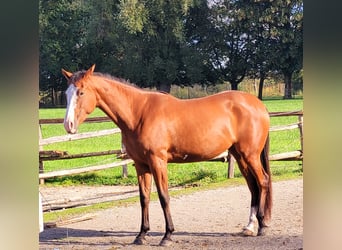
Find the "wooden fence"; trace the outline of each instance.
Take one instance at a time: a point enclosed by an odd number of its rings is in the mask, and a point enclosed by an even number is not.
[[[130,159],[122,159],[124,160],[106,164],[87,167],[82,167],[66,170],[53,171],[44,173],[44,161],[60,160],[80,158],[97,156],[110,155],[116,155],[122,158],[124,154],[123,149],[112,150],[96,152],[92,152],[77,154],[70,154],[66,151],[56,150],[49,150],[47,151],[43,149],[43,146],[59,142],[63,142],[72,141],[97,137],[121,133],[120,128],[109,129],[91,132],[87,132],[75,134],[68,134],[60,136],[56,136],[47,138],[42,138],[41,125],[46,124],[62,124],[64,120],[63,118],[59,118],[55,119],[40,119],[39,122],[39,180],[42,185],[45,179],[56,177],[71,175],[106,169],[116,167],[122,167],[122,173],[123,177],[127,177],[127,164],[134,162]],[[90,123],[105,122],[112,121],[107,117],[97,117],[93,118],[89,118],[85,120],[85,123]]]
[[[47,138],[42,138],[41,125],[44,124],[59,124],[63,123],[63,118],[59,119],[39,119],[39,179],[41,184],[44,184],[44,179],[61,176],[71,175],[121,166],[123,170],[123,177],[127,176],[127,164],[132,163],[133,161],[124,157],[124,149],[111,150],[98,152],[91,152],[71,155],[66,151],[54,150],[44,151],[42,146],[60,142],[71,141],[108,135],[120,133],[120,129],[116,128],[103,130],[99,131],[74,134],[69,134]],[[53,171],[44,173],[44,161],[71,159],[85,157],[101,156],[102,155],[116,155],[122,158],[123,160],[107,164],[87,167],[83,167],[66,170]],[[293,124],[273,126],[270,128],[270,132],[294,129],[299,129],[300,135],[301,148],[299,150],[272,155],[270,156],[270,160],[302,160],[303,156],[303,111],[294,111],[292,112],[270,112],[270,117],[289,116],[298,116],[298,122]],[[227,151],[211,160],[218,161],[228,162],[228,178],[234,178],[234,159]],[[87,123],[112,121],[107,117],[96,117],[94,118],[89,118],[84,121]]]

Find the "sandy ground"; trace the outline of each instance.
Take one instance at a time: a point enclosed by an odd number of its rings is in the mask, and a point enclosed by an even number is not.
[[[176,231],[174,232],[172,246],[163,248],[170,249],[303,249],[303,179],[278,182],[273,182],[274,198],[273,219],[267,235],[256,237],[243,237],[238,234],[247,223],[249,214],[250,194],[246,185],[221,188],[205,191],[199,191],[190,195],[171,197],[171,210]],[[96,213],[94,219],[71,224],[61,227],[46,229],[40,234],[40,249],[143,249],[153,249],[162,248],[158,245],[164,233],[164,219],[159,202],[155,201],[150,203],[150,222],[151,228],[150,235],[147,239],[149,245],[141,246],[131,245],[140,227],[140,206],[138,202],[132,205],[107,209]],[[45,201],[55,196],[59,197],[74,196],[89,195],[98,191],[107,192],[123,194],[125,190],[118,190],[118,187],[80,188],[73,187],[61,189],[42,188],[41,192]],[[136,195],[137,187],[130,187],[129,193]]]

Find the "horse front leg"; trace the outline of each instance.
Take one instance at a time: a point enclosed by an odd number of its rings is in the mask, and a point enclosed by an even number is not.
[[[133,243],[138,245],[142,245],[146,244],[146,239],[145,237],[150,228],[149,221],[149,204],[150,200],[151,184],[152,177],[148,167],[147,165],[143,165],[135,164],[135,168],[136,168],[139,186],[140,201],[141,207],[141,224],[140,231]]]
[[[156,157],[152,159],[151,169],[153,173],[153,175],[157,189],[160,202],[163,211],[165,222],[165,234],[163,238],[160,243],[161,246],[171,246],[172,242],[171,236],[174,231],[174,227],[171,215],[170,208],[170,199],[168,189],[168,184],[167,165],[167,161]]]

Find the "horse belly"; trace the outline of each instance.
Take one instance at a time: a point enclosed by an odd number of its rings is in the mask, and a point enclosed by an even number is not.
[[[209,160],[214,158],[227,150],[233,143],[231,135],[226,131],[218,134],[210,133],[201,136],[187,137],[187,139],[175,139],[174,142],[179,142],[171,147],[168,153],[169,162],[181,163],[182,162],[193,162]]]
[[[168,161],[168,162],[175,163],[182,163],[193,162],[206,161],[212,159],[216,157],[227,150],[228,149],[223,149],[225,150],[219,150],[215,152],[217,153],[208,152],[204,152],[200,153],[196,152],[190,152],[186,151],[182,152],[169,152]]]
[[[220,155],[218,154],[212,157],[209,156],[192,154],[182,153],[184,154],[172,154],[172,156],[169,156],[168,162],[173,163],[185,163],[196,162],[205,161],[215,158],[213,157]]]

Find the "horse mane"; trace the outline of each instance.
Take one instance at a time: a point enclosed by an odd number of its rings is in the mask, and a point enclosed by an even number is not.
[[[101,77],[118,82],[128,86],[130,86],[141,90],[141,88],[135,84],[130,82],[130,81],[123,78],[116,77],[109,74],[108,73],[94,72],[93,75]]]
[[[116,81],[117,82],[121,83],[125,85],[130,86],[143,91],[148,91],[144,89],[133,83],[128,80],[121,78],[113,76],[107,73],[96,72],[92,73],[96,76],[103,77],[107,79]],[[170,94],[164,91],[153,91],[151,92],[160,93],[165,95],[169,95]]]
[[[116,77],[106,73],[96,72],[94,72],[93,75],[106,78],[110,80],[118,81],[118,82],[130,85],[132,85],[132,83],[131,83],[127,80],[122,78]]]
[[[75,83],[81,79],[82,79],[86,72],[85,70],[81,70],[83,71],[78,71],[73,73],[69,80],[70,83]]]
[[[123,78],[116,77],[109,74],[108,73],[94,72],[93,75],[100,77],[107,78],[105,79],[112,80],[118,82],[127,86],[133,87],[140,90],[147,91],[135,84],[130,82],[130,81]],[[74,83],[80,80],[85,75],[86,71],[87,70],[82,70],[80,71],[74,72],[69,81],[69,82]],[[161,94],[168,95],[170,94],[164,91],[155,91],[155,93],[159,93]]]

